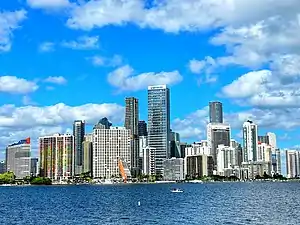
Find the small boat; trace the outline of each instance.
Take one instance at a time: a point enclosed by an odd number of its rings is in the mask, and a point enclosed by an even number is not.
[[[182,193],[183,191],[183,190],[176,188],[175,188],[170,191],[173,193]]]

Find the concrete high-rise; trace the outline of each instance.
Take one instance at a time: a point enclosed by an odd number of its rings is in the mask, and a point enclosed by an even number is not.
[[[217,101],[212,101],[214,102],[209,102],[209,122],[212,123],[223,123],[223,110],[222,103]]]
[[[107,129],[104,124],[99,123],[94,126],[93,133],[93,152],[92,156],[93,160],[92,162],[93,172],[93,177],[95,178],[110,179],[116,177],[120,177],[120,172],[119,165],[120,159],[124,165],[125,162],[131,169],[131,140],[130,135],[131,131],[123,127],[110,127]]]
[[[258,141],[258,132],[257,125],[252,122],[252,121],[249,120],[243,123],[243,162],[256,161],[257,161]]]
[[[83,152],[82,143],[84,141],[85,129],[85,121],[79,120],[75,120],[73,124],[73,128],[74,144],[74,157],[75,157],[74,161],[75,165],[74,167],[75,171],[75,175],[82,173],[83,156]]]
[[[83,146],[83,159],[82,172],[85,173],[89,173],[92,177],[92,158],[93,148],[92,150],[93,142],[93,134],[86,134],[84,138],[84,140],[82,144]]]
[[[27,176],[30,176],[31,168],[30,166],[31,162],[31,149],[30,138],[26,138],[28,139],[20,140],[19,142],[9,145],[6,149],[6,171],[13,172],[17,179],[22,179]]]
[[[137,99],[133,97],[129,97],[125,99],[126,106],[125,109],[125,128],[131,131],[131,162],[132,176],[135,177],[139,174],[138,159],[139,161],[139,135],[138,131],[139,121],[139,108],[138,99]]]
[[[287,176],[288,178],[292,178],[299,177],[300,175],[300,152],[295,150],[286,150],[286,170]]]
[[[170,137],[170,92],[166,85],[158,85],[154,86],[149,86],[148,89],[148,145],[152,148],[156,148],[155,159],[156,173],[161,176],[163,172],[163,161],[170,158],[170,145],[169,141]]]
[[[207,140],[208,146],[210,150],[210,154],[211,156],[212,154],[215,165],[215,169],[216,168],[217,160],[217,151],[218,145],[223,145],[229,147],[230,145],[230,130],[231,132],[230,126],[229,124],[217,123],[209,123],[207,126]]]
[[[172,131],[170,133],[170,155],[171,153],[170,157],[173,158],[173,157],[177,158],[181,158],[180,145],[180,134]]]
[[[74,136],[70,134],[57,134],[59,133],[49,136],[39,137],[40,163],[40,175],[43,177],[47,177],[54,180],[63,180],[71,178],[74,174],[74,162],[73,164],[74,156]]]

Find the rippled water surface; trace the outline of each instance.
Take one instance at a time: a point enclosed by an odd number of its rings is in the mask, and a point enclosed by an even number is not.
[[[31,186],[27,187],[0,187],[0,224],[17,224],[24,225],[35,224],[44,225],[61,224],[65,225],[88,224],[109,224],[113,225],[124,224],[128,225],[165,224],[172,225],[197,224],[212,225],[216,224],[249,225],[255,224],[260,225],[290,225],[300,224],[300,183],[214,183],[210,184],[160,184],[138,185],[94,186],[60,186],[38,187]],[[170,188],[178,187],[184,190],[184,193],[171,193]]]

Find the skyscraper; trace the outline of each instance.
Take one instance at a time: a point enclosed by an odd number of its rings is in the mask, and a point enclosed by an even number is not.
[[[148,135],[147,128],[147,123],[144,121],[139,121],[138,124],[138,132],[139,136],[146,136]]]
[[[286,170],[287,176],[288,178],[292,178],[299,177],[300,175],[300,152],[295,150],[286,150]]]
[[[75,120],[73,126],[74,145],[74,153],[75,161],[74,159],[75,167],[75,175],[78,174],[82,173],[83,154],[82,142],[84,141],[85,129],[85,121],[77,120]]]
[[[177,158],[181,158],[180,143],[180,134],[172,131],[170,133],[170,155],[171,153],[170,157],[172,158],[174,157]]]
[[[210,123],[223,123],[223,112],[222,103],[217,101],[212,101],[214,102],[209,102],[209,119]]]
[[[139,137],[138,132],[139,118],[139,114],[138,99],[137,99],[133,97],[129,97],[125,99],[126,106],[125,117],[125,128],[131,131],[131,156],[132,176],[136,177],[138,173],[138,169],[139,149]]]
[[[166,85],[157,85],[155,86],[149,86],[148,89],[148,145],[156,149],[155,155],[155,159],[156,173],[162,176],[163,170],[163,162],[165,159],[170,158],[170,148],[169,144],[170,134],[170,94],[169,90]]]
[[[208,147],[210,148],[210,152],[213,157],[214,163],[216,169],[217,159],[217,151],[218,145],[223,145],[229,147],[230,145],[230,126],[229,124],[217,123],[209,123],[207,126],[207,135]]]
[[[252,122],[252,121],[249,120],[243,123],[243,162],[256,161],[257,161],[257,152],[258,136],[257,125]]]

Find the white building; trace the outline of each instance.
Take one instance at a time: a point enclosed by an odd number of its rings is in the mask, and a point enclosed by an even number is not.
[[[142,163],[142,173],[145,175],[154,175],[156,174],[155,165],[155,157],[156,149],[152,147],[146,146],[148,147],[143,148]]]
[[[31,159],[30,155],[31,153],[31,149],[30,138],[27,138],[27,139],[19,141],[19,142],[8,146],[6,149],[6,161],[7,171],[12,172],[13,172],[17,179],[22,179],[27,176],[30,176],[31,170]]]
[[[252,121],[249,120],[243,123],[243,151],[244,149],[243,156],[243,162],[256,161],[257,161],[257,148],[258,140],[257,129],[257,125],[252,122]]]
[[[217,149],[217,171],[218,175],[222,176],[226,176],[228,177],[232,175],[232,170],[238,166],[238,156],[236,148],[226,146],[222,145],[219,145]]]
[[[287,177],[290,178],[299,177],[300,175],[300,152],[295,150],[286,150],[286,163]]]
[[[272,147],[269,145],[265,143],[258,143],[257,148],[257,161],[270,162],[271,162],[272,151]]]
[[[267,135],[265,136],[268,136],[269,144],[272,148],[272,149],[276,149],[277,147],[276,134],[271,132],[267,132]]]
[[[93,132],[93,152],[92,156],[93,162],[93,177],[95,178],[110,179],[114,177],[121,177],[119,167],[119,159],[128,164],[129,170],[131,167],[131,161],[130,163],[131,155],[131,143],[130,130],[126,129],[123,127],[108,127],[108,129],[103,125],[99,123],[94,127]]]
[[[210,151],[211,149],[206,145],[207,143],[207,141],[204,145],[201,143],[195,143],[190,145],[192,146],[186,147],[185,148],[185,156],[192,155],[197,155],[202,154],[207,155],[211,155],[211,151]]]

